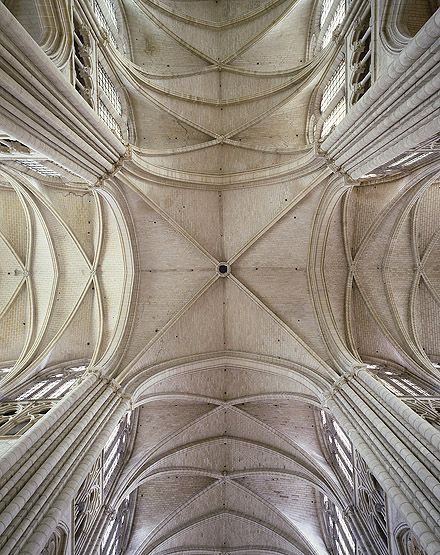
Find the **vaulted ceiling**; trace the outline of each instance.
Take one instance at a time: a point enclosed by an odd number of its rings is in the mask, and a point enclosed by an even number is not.
[[[0,294],[0,324],[9,349],[4,360],[19,360],[18,374],[31,356],[44,364],[82,358],[108,370],[132,395],[139,412],[134,451],[118,487],[119,500],[136,490],[136,508],[128,553],[139,555],[230,553],[257,554],[326,554],[320,491],[343,506],[346,502],[326,460],[316,409],[344,366],[366,359],[382,359],[434,371],[427,356],[439,356],[438,315],[440,276],[437,259],[439,187],[431,170],[381,183],[358,186],[331,170],[309,139],[317,87],[335,56],[335,49],[312,55],[310,48],[315,13],[313,0],[134,0],[123,4],[132,49],[126,55],[114,50],[113,70],[124,87],[130,112],[130,158],[102,187],[88,188],[80,183],[61,189],[5,166],[0,193],[8,207],[0,223],[0,253],[13,274]],[[228,265],[228,273],[220,274],[219,263]]]
[[[327,553],[321,527],[321,489],[333,497],[337,489],[320,444],[316,414],[319,386],[324,387],[328,378],[327,353],[314,312],[307,277],[308,255],[314,216],[330,173],[321,160],[314,160],[313,147],[306,142],[307,103],[319,77],[319,60],[306,60],[308,26],[313,2],[274,1],[270,2],[131,2],[126,7],[134,57],[120,74],[130,98],[137,132],[131,159],[114,179],[124,189],[138,248],[137,296],[131,337],[119,365],[140,406],[135,448],[121,483],[120,495],[137,489],[136,513],[128,553]],[[217,269],[221,262],[228,264],[228,272],[222,275]],[[291,369],[268,369],[282,361]]]

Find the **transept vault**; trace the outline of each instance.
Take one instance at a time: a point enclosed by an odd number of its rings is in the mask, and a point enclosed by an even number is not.
[[[328,555],[440,555],[440,520],[440,333],[439,28],[438,1],[422,0],[2,0],[0,10],[0,555]]]

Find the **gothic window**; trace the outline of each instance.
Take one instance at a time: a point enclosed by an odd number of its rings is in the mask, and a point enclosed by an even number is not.
[[[19,436],[23,434],[28,430],[56,404],[52,401],[15,402],[4,401],[0,403],[0,437],[10,438]]]
[[[331,502],[327,496],[323,495],[324,515],[325,523],[327,531],[327,535],[329,539],[334,552],[337,555],[354,555],[355,553],[356,546],[354,538],[348,526],[340,509]]]
[[[322,129],[321,137],[326,137],[333,129],[335,127],[341,122],[344,117],[346,113],[346,100],[345,95],[338,103],[328,116],[324,121]]]
[[[85,553],[87,539],[99,516],[102,512],[104,501],[109,492],[110,487],[113,483],[126,458],[128,451],[130,433],[132,432],[132,413],[128,412],[120,421],[113,431],[95,464],[80,488],[74,502],[75,520],[74,524],[75,534],[75,553]],[[109,537],[104,541],[110,545],[112,538],[111,549],[115,549],[119,544],[111,533],[113,524],[111,520],[110,528],[105,530]],[[116,522],[124,524],[125,517],[121,513],[119,521],[116,517]],[[119,553],[111,550],[102,554],[112,553]]]
[[[29,429],[53,407],[74,385],[85,369],[85,365],[80,365],[51,371],[31,381],[24,386],[20,386],[5,397],[0,404],[0,436],[8,437],[21,435]]]
[[[333,1],[333,2],[324,1],[320,23],[321,27],[321,35],[323,32],[322,44],[322,48],[325,48],[330,42],[334,32],[343,21],[346,13],[345,6],[345,0],[340,0],[337,2]]]
[[[110,78],[108,74],[105,70],[101,62],[98,62],[98,84],[102,91],[110,102],[112,106],[119,116],[122,116],[122,106],[120,96],[116,88]]]
[[[111,22],[117,30],[118,26],[117,17],[116,13],[116,9],[115,5],[114,0],[103,0],[103,3],[107,10],[108,15]]]
[[[336,421],[325,411],[321,410],[320,413],[322,428],[326,445],[328,449],[329,457],[332,464],[350,496],[353,497],[353,489],[354,485],[353,474],[354,470],[353,463],[353,450],[352,445],[348,437]],[[328,539],[335,555],[353,555],[357,552],[354,537],[348,526],[345,518],[342,512],[326,495],[322,496],[324,511],[324,520]]]
[[[35,160],[29,159],[16,159],[15,161],[16,163],[41,175],[51,177],[60,177],[60,174],[53,170],[47,167],[40,162]]]
[[[373,375],[390,391],[398,397],[423,418],[436,427],[440,427],[440,388],[437,388],[415,377],[407,372],[400,372],[390,367],[386,367],[377,365],[368,365],[369,369],[373,370]]]
[[[132,511],[133,500],[133,495],[125,498],[119,507],[116,513],[109,513],[109,519],[105,528],[101,544],[101,555],[117,555],[124,552],[125,544],[128,538],[130,518],[130,514]]]
[[[82,553],[85,547],[85,543],[102,506],[103,493],[102,488],[102,473],[101,469],[102,463],[101,455],[84,481],[81,485],[74,502],[74,526],[75,554]]]
[[[88,103],[93,107],[93,91],[92,68],[92,50],[90,33],[86,25],[81,22],[76,12],[74,11],[73,19],[74,23],[73,35],[74,77],[74,84],[75,88]]]
[[[321,421],[326,441],[330,454],[330,461],[343,479],[353,503],[353,513],[356,520],[362,522],[377,547],[377,552],[383,555],[388,555],[387,521],[385,495],[380,485],[370,472],[365,462],[358,453],[354,450],[348,437],[337,422],[325,412],[321,410]],[[354,555],[356,548],[355,540],[340,509],[324,496],[325,519],[329,537],[333,545],[333,549],[337,554]]]
[[[351,83],[352,91],[351,104],[355,104],[365,93],[371,87],[371,61],[372,57],[371,48],[371,9],[370,6],[360,19],[355,29],[352,40],[351,73]]]
[[[130,411],[119,423],[111,435],[104,448],[103,455],[104,462],[103,467],[103,472],[104,488],[107,489],[124,459],[127,450],[130,434],[132,429],[131,424],[132,416]]]
[[[387,523],[385,495],[380,485],[368,468],[364,460],[356,453],[356,492],[356,508],[359,515],[366,527],[370,537],[373,541],[379,553],[383,555],[388,555],[388,546]]]
[[[78,366],[68,367],[58,371],[54,371],[30,382],[31,388],[28,384],[24,390],[14,398],[19,401],[26,400],[49,399],[59,400],[68,392],[76,381],[83,373],[86,367],[84,364]]]
[[[321,420],[326,442],[330,455],[331,461],[350,488],[353,488],[353,451],[351,443],[348,437],[343,431],[336,421],[323,411],[321,411]]]
[[[333,4],[334,0],[323,0],[322,5],[322,9],[320,19],[320,28],[322,29],[325,23],[328,16],[330,10]]]
[[[122,120],[122,102],[118,91],[100,60],[98,63],[98,114],[109,128],[118,138],[122,139],[122,132],[121,128]]]
[[[91,23],[78,1],[75,5],[74,14],[74,84],[76,89],[91,106],[95,109],[99,116],[111,131],[121,140],[123,139],[123,130],[126,126],[126,121],[123,117],[123,106],[120,94],[111,75],[110,67],[107,61],[109,54],[102,46],[102,42],[96,35],[96,25]],[[106,35],[113,46],[117,47],[117,40],[122,36],[119,29],[115,0],[92,0],[93,12],[97,25]]]
[[[117,43],[115,35],[115,30],[117,33],[117,23],[115,7],[113,0],[105,0],[102,2],[103,6],[101,8],[101,3],[97,0],[93,0],[93,7],[96,18],[99,24],[103,30],[114,47],[117,48]],[[107,14],[103,13],[107,11]]]
[[[343,58],[333,71],[324,87],[320,104],[320,112],[323,122],[321,132],[321,137],[324,138],[341,122],[346,113],[346,63]]]
[[[116,120],[113,116],[110,111],[102,100],[103,99],[99,99],[98,104],[98,114],[104,122],[109,128],[112,131],[120,138],[122,138],[121,128]]]

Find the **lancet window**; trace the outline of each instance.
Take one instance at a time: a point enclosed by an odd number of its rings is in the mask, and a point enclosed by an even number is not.
[[[347,484],[353,489],[353,451],[351,443],[348,437],[343,431],[337,422],[326,414],[325,411],[321,411],[321,420],[324,433],[331,460],[331,461]]]
[[[53,170],[45,166],[39,162],[35,160],[29,159],[16,159],[15,162],[26,168],[38,173],[43,176],[56,177],[60,177],[60,174]]]
[[[328,116],[324,121],[322,131],[322,137],[327,136],[333,129],[335,127],[341,122],[344,117],[346,113],[346,100],[345,95],[338,103]]]
[[[322,428],[325,442],[328,450],[330,462],[341,479],[344,488],[351,498],[352,497],[354,484],[353,477],[354,470],[353,461],[353,449],[350,440],[335,420],[324,411],[320,411],[320,415]],[[327,496],[323,495],[322,500],[324,511],[324,521],[327,534],[327,538],[332,547],[332,551],[337,555],[354,555],[356,552],[356,543],[353,535],[342,512]]]
[[[104,489],[111,485],[112,480],[124,459],[124,456],[127,450],[129,440],[132,429],[132,414],[130,412],[122,419],[108,440],[104,449],[103,456],[104,460],[103,469]]]
[[[86,553],[88,548],[87,543],[91,531],[104,511],[104,506],[107,501],[110,489],[120,471],[129,453],[129,442],[132,431],[132,413],[128,412],[120,421],[112,433],[94,466],[80,488],[74,502],[75,553]],[[101,551],[103,555],[120,553],[114,550],[119,547],[118,535],[121,531],[120,527],[124,525],[128,514],[128,508],[129,504],[124,501],[113,522],[111,513],[109,515],[110,521],[105,529],[103,543],[106,550]],[[113,525],[119,528],[112,532]]]
[[[351,59],[351,87],[352,89],[351,104],[355,104],[366,92],[370,88],[372,76],[371,75],[372,48],[371,35],[371,6],[365,13],[364,13],[356,27],[352,39],[351,48],[352,52]]]
[[[325,524],[327,529],[327,533],[333,548],[334,553],[338,555],[355,555],[356,546],[355,541],[340,509],[330,501],[328,497],[324,495],[323,497]]]
[[[100,88],[110,102],[112,106],[119,116],[122,116],[122,105],[121,101],[120,96],[115,86],[111,80],[108,74],[105,70],[101,62],[98,62],[98,84]]]
[[[420,416],[436,427],[440,427],[440,388],[432,385],[406,372],[396,370],[391,367],[386,367],[378,365],[368,365],[369,369],[373,371],[375,377],[390,391],[402,400]]]
[[[124,552],[128,537],[130,525],[130,516],[133,510],[134,495],[133,494],[124,499],[115,514],[110,514],[107,524],[105,528],[101,544],[101,555],[117,555]]]
[[[321,28],[323,33],[322,43],[322,47],[325,48],[330,42],[332,38],[334,32],[338,26],[343,22],[345,15],[346,11],[345,6],[345,0],[340,0],[337,2],[331,2],[329,7],[326,6],[327,3],[324,3],[323,8],[322,14],[324,14],[324,8],[326,8],[326,16],[324,20],[321,16]],[[336,6],[334,10],[332,9]]]
[[[95,0],[93,2],[93,7],[96,18],[99,24],[102,28],[106,34],[108,38],[114,47],[117,48],[117,43],[114,32],[111,28],[113,26],[117,32],[117,24],[116,13],[114,3],[110,0],[105,0],[104,3],[105,7],[103,11],[99,1]],[[107,18],[104,10],[108,13]]]
[[[359,454],[353,447],[350,440],[338,423],[327,413],[321,410],[321,422],[332,465],[342,481],[345,490],[351,502],[351,511],[354,519],[363,530],[368,530],[368,536],[374,543],[377,549],[377,554],[388,555],[388,541],[386,504],[385,495],[380,485],[368,468],[365,462]],[[340,509],[324,496],[323,498],[325,522],[329,540],[332,545],[333,551],[339,555],[353,555],[360,552],[361,547],[356,540],[345,516]]]
[[[326,137],[340,122],[344,118],[347,109],[346,100],[346,64],[345,60],[341,60],[330,76],[323,90],[320,106],[320,112],[323,119],[323,123],[321,133],[322,138]]]
[[[120,96],[115,86],[100,60],[98,63],[98,114],[110,129],[122,140],[122,132],[121,128],[122,118],[122,104]]]
[[[51,371],[42,375],[24,386],[19,387],[4,397],[0,404],[0,436],[9,438],[21,435],[29,429],[66,395],[82,375],[86,367],[84,364]]]
[[[119,31],[116,7],[114,0],[93,0],[94,25],[90,20],[90,14],[84,13],[79,2],[74,4],[74,84],[76,89],[98,114],[103,121],[119,139],[123,140],[123,129],[127,127],[123,115],[123,103],[119,92],[112,77],[108,59],[110,55],[102,46],[102,42],[96,34],[96,22],[103,31],[113,46],[117,47],[121,36]]]
[[[345,61],[341,61],[340,63],[332,74],[329,81],[324,88],[322,96],[320,108],[322,113],[324,113],[338,94],[344,89],[345,83],[346,74],[345,69]]]

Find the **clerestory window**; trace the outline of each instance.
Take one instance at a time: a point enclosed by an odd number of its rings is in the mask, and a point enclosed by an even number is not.
[[[353,451],[351,443],[348,437],[336,421],[328,415],[325,411],[321,411],[321,421],[327,446],[330,454],[331,460],[350,488],[353,488]]]
[[[345,8],[345,0],[340,0],[337,4],[333,15],[328,22],[328,15],[330,11],[334,4],[333,1],[327,11],[327,15],[323,23],[321,23],[321,27],[323,30],[325,29],[322,41],[322,48],[325,48],[330,42],[332,38],[333,34],[336,29],[343,21],[346,13]]]
[[[326,137],[344,118],[347,110],[346,104],[346,100],[345,95],[337,104],[325,119],[323,125],[322,130],[321,137]]]
[[[115,515],[110,515],[103,536],[101,544],[101,555],[117,555],[124,552],[124,544],[126,543],[129,530],[130,512],[133,510],[132,505],[132,496],[127,496],[120,505]]]
[[[344,88],[346,75],[345,68],[345,61],[342,61],[337,67],[332,74],[327,84],[325,85],[320,105],[321,113],[325,113],[325,112],[339,92]]]
[[[356,546],[354,538],[349,528],[346,523],[342,512],[327,496],[323,495],[324,514],[328,537],[331,539],[333,550],[337,555],[354,555],[355,553]]]
[[[391,367],[376,365],[368,365],[368,368],[373,371],[373,375],[379,381],[391,392],[398,397],[421,417],[436,427],[440,427],[440,388],[434,386],[417,378],[408,372],[402,371],[398,371]]]
[[[98,0],[93,0],[93,7],[96,18],[99,24],[106,34],[112,45],[117,49],[117,41],[114,33],[108,21],[108,19],[113,22],[114,20],[114,25],[117,29],[117,23],[115,9],[114,3],[109,0],[105,1],[106,8],[108,4],[112,8],[108,10],[110,17],[107,19],[102,9]]]
[[[13,391],[0,402],[0,436],[7,437],[22,435],[28,430],[64,397],[74,386],[85,370],[86,365],[79,365],[55,370],[37,378]]]

